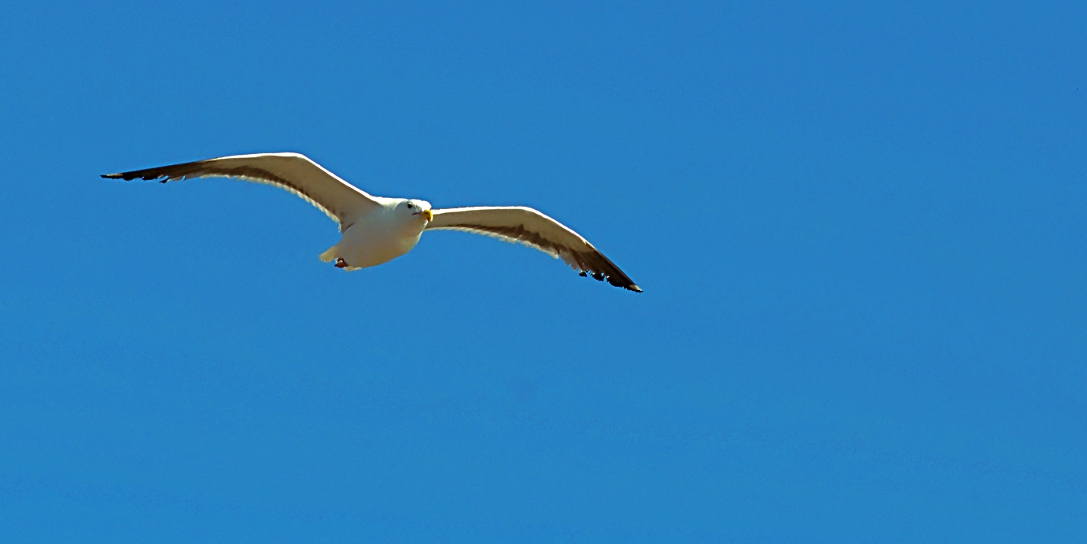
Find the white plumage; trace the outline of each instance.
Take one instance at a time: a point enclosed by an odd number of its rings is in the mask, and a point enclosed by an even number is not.
[[[400,198],[375,197],[346,182],[303,155],[295,153],[268,153],[224,157],[160,167],[102,175],[106,178],[130,180],[137,179],[167,181],[209,177],[227,177],[268,184],[283,188],[306,200],[337,222],[343,235],[338,243],[320,256],[325,262],[335,262],[338,267],[351,270],[378,265],[405,254],[415,246],[425,230],[446,229],[478,233],[529,246],[561,259],[583,275],[640,293],[640,288],[615,265],[579,234],[537,210],[525,207],[475,207],[435,209],[426,201]]]

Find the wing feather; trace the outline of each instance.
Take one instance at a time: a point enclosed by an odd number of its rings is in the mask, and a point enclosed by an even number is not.
[[[639,292],[643,291],[612,262],[581,236],[561,223],[532,208],[524,207],[466,207],[433,210],[433,217],[426,230],[457,230],[490,236],[512,243],[520,243],[561,259],[584,276],[589,275],[600,281],[607,280],[611,285]]]
[[[213,177],[226,177],[276,186],[300,197],[323,212],[340,225],[342,232],[356,219],[379,205],[373,197],[330,172],[304,155],[296,153],[265,153],[260,154],[229,156],[152,168],[103,175],[104,178],[129,180],[137,179],[169,181]]]

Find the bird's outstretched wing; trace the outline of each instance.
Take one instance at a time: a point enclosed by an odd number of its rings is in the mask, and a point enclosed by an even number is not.
[[[319,209],[339,224],[343,231],[357,218],[378,206],[376,199],[333,174],[305,156],[297,153],[265,153],[260,154],[229,156],[173,165],[102,175],[105,178],[131,180],[135,179],[167,181],[210,177],[228,177],[272,185],[286,190],[302,198]]]
[[[585,239],[572,230],[557,221],[534,209],[526,207],[466,207],[433,210],[433,217],[426,230],[448,229],[465,231],[492,236],[509,242],[520,243],[539,250],[561,259],[583,275],[590,275],[600,281],[607,280],[611,285],[638,292],[643,291],[614,264]]]

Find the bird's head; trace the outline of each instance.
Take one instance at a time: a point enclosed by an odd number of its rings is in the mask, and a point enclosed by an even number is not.
[[[433,220],[432,206],[429,202],[421,200],[410,199],[402,202],[399,207],[403,208],[405,212],[412,216],[424,219],[429,222]]]

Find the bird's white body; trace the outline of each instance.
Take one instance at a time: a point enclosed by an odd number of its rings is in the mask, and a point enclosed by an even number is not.
[[[347,227],[338,243],[320,255],[321,261],[330,262],[340,259],[345,263],[344,269],[352,270],[380,265],[408,253],[418,243],[427,224],[426,219],[418,215],[405,214],[403,210],[405,200],[376,197],[380,206],[357,219]]]
[[[459,230],[492,236],[507,241],[525,244],[564,261],[582,274],[633,291],[642,291],[637,285],[585,239],[572,230],[535,209],[523,207],[465,207],[434,210],[427,201],[398,198],[375,197],[348,183],[301,154],[293,153],[265,153],[261,154],[231,156],[134,171],[102,175],[114,179],[175,180],[209,177],[229,177],[273,185],[292,192],[318,208],[339,224],[342,236],[340,241],[320,255],[321,259],[347,271],[379,265],[404,255],[414,248],[425,230]]]

